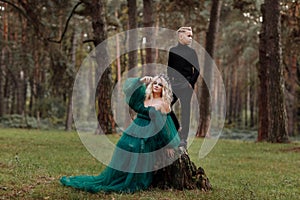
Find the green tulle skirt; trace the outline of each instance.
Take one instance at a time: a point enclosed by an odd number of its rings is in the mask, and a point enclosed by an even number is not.
[[[156,151],[164,147],[173,147],[179,144],[179,138],[175,127],[169,114],[162,116],[153,109],[149,111],[155,119],[163,123],[159,125],[159,122],[150,125],[150,118],[151,117],[139,114],[132,124],[126,129],[118,142],[110,163],[103,172],[97,176],[87,176],[83,175],[79,176],[63,177],[59,181],[64,185],[94,193],[99,191],[110,192],[122,192],[131,193],[149,188],[152,182],[153,172],[155,169],[157,161],[157,157]],[[159,129],[158,133],[155,132]]]
[[[100,175],[96,176],[83,176],[63,177],[59,180],[63,185],[68,186],[90,192],[95,193],[99,191],[110,192],[114,191],[115,192],[121,192],[132,193],[139,190],[144,190],[148,188],[152,181],[152,172],[144,173],[128,173],[120,171],[107,167]]]

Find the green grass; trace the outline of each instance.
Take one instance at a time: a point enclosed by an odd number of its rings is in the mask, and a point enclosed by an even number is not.
[[[299,199],[300,193],[300,152],[295,149],[300,147],[300,143],[282,144],[277,144],[246,142],[230,140],[219,140],[215,147],[208,156],[200,161],[197,156],[202,139],[195,139],[189,151],[191,157],[197,166],[201,165],[205,170],[213,186],[213,191],[206,193],[196,190],[176,191],[155,189],[131,194],[106,194],[102,193],[92,194],[61,186],[58,180],[63,175],[74,175],[87,174],[96,175],[104,169],[103,165],[91,156],[82,144],[76,132],[48,131],[13,129],[0,129],[0,145],[1,149],[0,160],[0,199],[144,199],[220,199],[288,199]],[[119,135],[109,136],[112,141],[118,141]]]

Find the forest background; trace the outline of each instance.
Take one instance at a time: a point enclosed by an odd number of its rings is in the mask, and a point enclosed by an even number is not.
[[[300,90],[299,86],[300,74],[300,47],[300,1],[294,0],[271,1],[255,0],[189,0],[185,1],[135,0],[120,1],[112,0],[56,0],[48,1],[26,0],[0,0],[0,47],[1,51],[0,64],[0,124],[5,127],[52,129],[52,128],[70,130],[75,128],[72,116],[72,90],[76,74],[85,58],[96,46],[109,37],[130,29],[148,27],[160,27],[176,30],[181,26],[192,26],[194,35],[193,39],[203,46],[213,58],[222,76],[226,91],[226,118],[223,136],[245,138],[256,140],[267,140],[273,142],[286,142],[300,137]],[[91,104],[98,112],[98,121],[105,133],[114,133],[119,131],[112,117],[116,112],[110,104],[112,89],[124,74],[135,66],[139,68],[148,63],[160,63],[166,65],[168,52],[142,47],[153,37],[145,34],[145,40],[135,41],[133,45],[138,45],[138,50],[121,55],[112,63],[99,83],[97,93],[97,101]],[[279,38],[275,43],[279,46],[279,65],[273,65],[264,61],[270,59],[264,52],[272,47],[264,44],[274,44],[273,37],[268,38],[263,35],[273,28],[277,29]],[[209,117],[209,110],[201,109],[199,125],[196,131],[198,136],[204,136],[208,129]],[[210,108],[203,82],[200,77],[195,90],[200,104]],[[278,18],[268,18],[268,11],[279,14]],[[122,46],[116,45],[116,49],[129,48],[127,42]],[[274,124],[283,124],[277,128],[279,133],[275,133]],[[276,80],[278,92],[271,88]],[[274,118],[278,118],[280,122],[274,123]],[[156,73],[150,69],[147,73]],[[278,10],[273,6],[278,3]],[[135,36],[129,36],[129,41]],[[111,50],[107,49],[107,56]],[[275,134],[275,139],[270,135]],[[276,60],[276,56],[270,60]],[[142,75],[137,72],[136,76]]]

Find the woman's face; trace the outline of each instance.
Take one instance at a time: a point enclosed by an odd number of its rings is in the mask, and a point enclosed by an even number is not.
[[[163,85],[163,84],[160,78],[157,79],[153,82],[152,87],[153,93],[160,93],[161,94],[162,93]]]

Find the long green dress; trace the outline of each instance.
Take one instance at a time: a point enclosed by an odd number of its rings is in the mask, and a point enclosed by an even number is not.
[[[163,152],[164,148],[176,148],[179,144],[180,140],[170,114],[162,114],[154,109],[153,107],[145,107],[144,104],[146,86],[138,80],[140,78],[129,78],[124,85],[123,90],[126,96],[126,101],[131,108],[137,113],[137,116],[127,129],[123,133],[119,141],[118,142],[110,163],[98,176],[91,176],[83,175],[79,176],[63,177],[59,180],[63,185],[95,193],[99,191],[109,192],[113,191],[120,192],[132,193],[139,190],[146,190],[151,184],[153,176],[153,171],[164,166],[156,166],[158,155]]]

